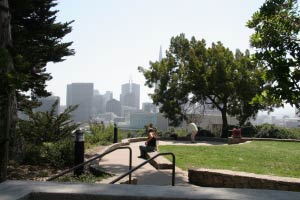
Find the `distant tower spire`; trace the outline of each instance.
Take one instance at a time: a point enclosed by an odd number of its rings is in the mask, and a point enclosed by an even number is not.
[[[159,63],[162,59],[162,47],[160,44],[159,57]],[[160,81],[157,81],[155,85],[155,89],[158,89],[158,87],[160,83]]]
[[[162,46],[160,45],[159,57],[159,61],[163,60],[162,59]]]
[[[132,79],[132,75],[130,75],[129,85],[130,83],[129,90],[130,94],[132,91],[132,81],[133,83]]]

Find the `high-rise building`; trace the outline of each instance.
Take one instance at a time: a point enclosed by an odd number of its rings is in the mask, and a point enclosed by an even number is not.
[[[120,101],[113,99],[109,100],[106,104],[106,112],[111,112],[118,116],[121,116],[121,105]]]
[[[92,104],[93,100],[94,88],[93,83],[73,83],[67,85],[67,107],[73,105],[78,105],[78,107],[72,114],[72,119],[76,122],[87,122],[92,116]]]
[[[121,88],[121,93],[120,97],[121,105],[124,106],[132,107],[136,109],[137,110],[139,110],[140,106],[140,85],[135,83],[132,83],[132,81],[129,81],[129,83],[123,84]]]
[[[94,93],[93,99],[93,103],[92,110],[93,116],[97,116],[97,115],[105,112],[104,105],[104,96],[99,94],[99,93],[94,94],[96,93]]]
[[[59,114],[60,110],[60,98],[57,96],[48,96],[50,97],[40,98],[39,97],[38,101],[41,102],[41,106],[38,107],[34,109],[34,111],[45,112],[50,112],[52,108],[52,107],[56,101],[58,101],[57,105],[55,107],[55,113],[56,115]]]
[[[157,109],[157,106],[155,104],[148,102],[144,102],[146,103],[142,103],[142,110],[145,112],[152,113],[156,113]]]
[[[104,101],[103,108],[104,112],[106,108],[106,104],[109,100],[113,99],[113,92],[109,91],[106,91],[104,95],[103,94]]]
[[[162,55],[162,46],[160,46],[159,54],[159,58],[158,61],[161,62],[163,58]],[[159,80],[155,83],[154,88],[156,90],[158,90],[160,85],[160,80]],[[160,103],[157,107],[156,105],[155,112],[155,113],[159,113],[159,109],[161,105]]]
[[[160,45],[159,58],[159,63],[162,59],[162,47]]]

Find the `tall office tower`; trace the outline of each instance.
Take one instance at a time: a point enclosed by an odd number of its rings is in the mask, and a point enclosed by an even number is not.
[[[162,48],[160,45],[159,56],[158,62],[159,60],[159,62],[162,61]],[[157,81],[157,83],[155,83],[155,89],[158,89],[158,87],[160,83],[160,81]]]
[[[159,58],[159,63],[162,59],[162,47],[160,45]]]
[[[106,104],[106,112],[111,112],[118,116],[121,116],[121,105],[120,101],[113,99],[109,100]]]
[[[37,100],[42,103],[41,106],[38,107],[34,109],[35,112],[39,111],[40,112],[50,112],[52,108],[52,107],[56,101],[57,100],[58,100],[58,104],[55,107],[55,114],[58,115],[60,111],[60,98],[57,96],[48,96],[50,97],[40,98]]]
[[[132,81],[129,81],[129,83],[123,84],[121,87],[121,93],[120,97],[121,105],[123,106],[127,106],[135,108],[137,110],[139,110],[140,106],[140,85],[138,84],[132,83]]]
[[[92,115],[92,107],[94,88],[93,83],[73,83],[67,85],[67,106],[76,105],[78,105],[78,108],[72,113],[74,122],[88,122],[90,118]]]
[[[104,100],[103,107],[104,112],[106,108],[106,104],[109,100],[113,99],[113,92],[109,91],[105,91],[107,92],[103,95]]]
[[[142,110],[149,113],[156,113],[157,109],[157,106],[155,104],[148,102],[144,102],[146,103],[142,103]]]
[[[98,116],[96,115],[101,114],[105,112],[104,105],[104,95],[101,95],[98,91],[97,89],[96,91],[94,91],[93,101],[92,112],[93,116]]]
[[[159,62],[162,61],[163,57],[162,59],[162,48],[160,45],[159,56],[158,62],[159,60]],[[157,90],[159,89],[160,81],[159,79],[155,84],[154,89]],[[159,109],[161,105],[160,103],[157,107],[156,105],[155,112],[153,113],[159,113]]]

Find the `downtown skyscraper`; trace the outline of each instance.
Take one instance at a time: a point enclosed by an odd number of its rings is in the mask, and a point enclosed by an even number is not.
[[[89,120],[92,116],[92,105],[94,93],[94,87],[93,83],[73,83],[67,85],[67,107],[73,105],[78,105],[78,107],[72,114],[72,119],[76,122],[88,122]]]
[[[129,83],[123,84],[122,83],[121,90],[120,101],[122,106],[126,106],[134,108],[137,110],[139,110],[140,106],[140,85],[135,83],[133,83],[130,79]]]

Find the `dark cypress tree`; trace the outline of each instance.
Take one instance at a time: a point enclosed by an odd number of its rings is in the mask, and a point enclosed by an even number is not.
[[[59,62],[63,61],[65,56],[73,55],[74,51],[70,47],[73,42],[63,42],[62,40],[65,35],[71,32],[71,22],[60,23],[56,21],[56,15],[58,11],[53,8],[57,5],[56,0],[0,0],[0,27],[5,27],[5,30],[0,29],[0,95],[0,181],[6,180],[6,170],[8,150],[7,147],[15,137],[15,129],[17,117],[17,108],[27,107],[33,105],[28,101],[38,97],[50,95],[45,89],[46,81],[51,79],[51,75],[46,72],[46,66],[48,62]],[[6,38],[11,34],[12,40]],[[25,94],[31,94],[26,96]]]
[[[13,46],[12,53],[14,58],[15,68],[16,70],[14,76],[16,80],[18,91],[30,91],[35,96],[47,96],[48,94],[45,90],[45,82],[51,79],[51,74],[44,72],[46,71],[45,67],[48,62],[59,62],[63,61],[65,56],[69,56],[74,54],[74,51],[70,47],[73,42],[62,42],[63,37],[72,31],[70,25],[73,21],[64,23],[56,22],[56,15],[58,11],[53,9],[57,4],[55,0],[9,0],[11,14],[12,18],[11,18]]]

